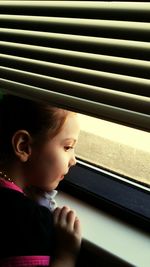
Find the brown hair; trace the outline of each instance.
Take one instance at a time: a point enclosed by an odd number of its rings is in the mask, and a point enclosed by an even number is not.
[[[5,164],[6,161],[11,161],[14,156],[13,150],[11,142],[12,138],[14,134],[17,130],[27,130],[35,142],[39,142],[42,140],[53,137],[59,133],[67,117],[71,112],[63,109],[51,106],[47,104],[26,99],[11,95],[5,95],[0,103],[0,164]]]

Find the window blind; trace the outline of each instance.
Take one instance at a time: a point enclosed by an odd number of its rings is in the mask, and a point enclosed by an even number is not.
[[[112,121],[148,131],[150,130],[150,31],[150,3],[144,2],[123,2],[79,1],[0,1],[0,7],[1,11],[0,20],[1,28],[0,32],[1,38],[0,48],[1,54],[1,60],[0,73],[1,83],[0,87],[2,91],[33,99],[38,99],[61,107],[66,108],[107,120]]]

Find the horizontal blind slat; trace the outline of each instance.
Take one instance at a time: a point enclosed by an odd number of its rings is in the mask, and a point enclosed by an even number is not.
[[[150,17],[149,15],[150,11],[149,4],[144,2],[142,3],[138,3],[130,2],[130,6],[125,2],[120,3],[120,2],[114,3],[116,2],[110,2],[86,1],[42,1],[41,3],[38,1],[31,1],[27,3],[19,2],[15,3],[17,2],[11,1],[6,4],[6,0],[1,2],[2,13],[4,14],[9,12],[12,14],[32,15],[34,12],[38,15],[44,14],[45,16],[48,15],[62,16],[62,15],[66,17],[70,15],[73,17],[95,18],[106,18],[128,20],[136,20],[149,21]]]
[[[57,105],[61,105],[61,96],[63,101],[62,106],[88,113],[92,112],[93,115],[96,116],[142,129],[149,130],[150,114],[150,41],[150,3],[146,3],[122,2],[80,1],[10,1],[0,1],[1,14],[0,21],[2,27],[0,31],[2,41],[0,45],[1,59],[1,70],[0,74],[4,89],[17,94],[22,94],[26,97],[36,95],[40,98],[51,95]],[[9,89],[10,84],[13,89]]]
[[[135,40],[150,41],[150,27],[149,23],[141,22],[121,21],[105,20],[83,19],[79,19],[59,17],[42,17],[30,16],[8,15],[1,15],[0,20],[1,26],[5,28],[9,27],[19,29],[24,29],[31,30],[29,29],[39,30],[47,32],[51,31],[52,32],[72,33],[74,34],[81,35],[105,37],[111,36],[117,38],[130,40]]]
[[[1,79],[1,85],[4,92],[12,93],[17,95],[23,97],[27,97],[33,100],[38,99],[47,103],[53,103],[54,105],[58,105],[63,108],[67,108],[74,111],[81,112],[104,119],[112,121],[116,120],[116,122],[120,123],[124,123],[130,126],[144,130],[150,130],[150,126],[149,122],[150,116],[148,115],[126,110],[111,106],[100,103],[96,103],[88,100],[85,100],[61,94],[57,92],[53,92],[40,88],[27,85],[4,79]]]
[[[95,52],[93,53],[112,55],[120,57],[120,56],[129,58],[133,58],[149,60],[150,58],[150,43],[148,42],[131,41],[109,38],[103,38],[75,35],[71,34],[49,33],[39,32],[11,29],[1,29],[0,34],[1,32],[1,40],[13,42],[13,41],[24,44],[38,45],[46,47],[52,47],[78,51]]]
[[[48,17],[42,16],[31,15],[29,16],[25,15],[19,16],[21,15],[5,15],[1,14],[0,21],[5,23],[9,22],[14,23],[12,22],[17,22],[22,23],[20,22],[27,23],[27,24],[31,22],[33,26],[34,24],[39,25],[40,23],[44,25],[49,24],[49,25],[53,23],[61,25],[64,24],[67,26],[70,24],[72,27],[73,25],[82,27],[82,25],[86,27],[100,27],[98,28],[105,27],[119,29],[121,28],[125,30],[126,29],[130,30],[129,28],[133,29],[134,30],[141,30],[145,31],[149,30],[149,23],[142,22],[126,21],[121,21],[123,20],[116,21],[109,19],[110,20],[94,19],[89,19],[77,18],[75,19],[70,17],[68,18],[64,17],[60,17],[46,16]],[[18,27],[20,26],[19,24]]]
[[[150,87],[150,80],[148,79],[137,78],[129,76],[122,75],[111,73],[93,70],[88,70],[90,69],[68,66],[66,65],[40,61],[15,57],[2,55],[1,58],[3,66],[10,67],[16,69],[27,71],[29,73],[31,72],[48,76],[51,72],[51,76],[72,81],[76,81],[88,85],[90,84],[98,87],[100,83],[101,86],[116,90],[120,90],[130,93],[137,94],[145,96],[150,96],[150,90],[148,90]]]
[[[108,3],[108,2],[88,1],[45,1],[43,0],[42,2],[38,1],[34,1],[30,0],[29,2],[25,1],[20,2],[12,1],[6,1],[2,0],[1,3],[1,7],[6,9],[9,10],[9,7],[11,11],[16,8],[21,8],[30,10],[32,7],[35,8],[45,8],[54,7],[54,8],[62,10],[62,8],[67,9],[65,8],[78,9],[83,9],[83,11],[87,9],[91,10],[91,9],[95,11],[96,9],[105,10],[112,10],[114,13],[114,10],[119,10],[117,11],[123,10],[124,12],[128,11],[129,12],[139,12],[143,11],[146,12],[147,10],[150,11],[150,7],[149,4],[145,3],[145,1],[141,3],[141,2],[135,4],[134,0],[129,3],[122,1],[122,3],[118,2],[112,2]]]
[[[97,102],[101,102],[106,103],[111,105],[115,105],[122,108],[127,108],[134,111],[139,112],[145,112],[145,114],[150,114],[150,108],[149,110],[150,102],[150,98],[143,97],[135,95],[131,95],[126,93],[118,92],[104,88],[89,85],[62,79],[53,77],[49,77],[42,75],[37,75],[34,73],[30,73],[26,71],[21,71],[16,69],[12,69],[4,67],[0,67],[1,72],[1,76],[6,79],[10,78],[14,81],[35,86],[39,85],[42,89],[43,88],[47,90],[56,91],[64,94],[73,96],[94,101]],[[70,90],[67,89],[70,88]]]
[[[14,54],[19,57],[34,59],[51,62],[63,64],[70,66],[85,67],[88,69],[101,70],[109,72],[127,75],[137,77],[145,78],[149,79],[150,75],[150,62],[148,61],[131,59],[111,56],[105,55],[99,55],[91,53],[81,52],[76,51],[52,48],[48,48],[40,46],[35,46],[13,43],[1,42],[0,46],[1,50],[5,55],[5,58],[7,58],[6,55],[12,55]]]

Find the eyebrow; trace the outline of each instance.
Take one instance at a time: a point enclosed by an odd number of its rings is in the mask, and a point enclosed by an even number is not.
[[[67,138],[63,140],[66,141],[73,141],[74,145],[77,141],[77,140],[73,138]]]

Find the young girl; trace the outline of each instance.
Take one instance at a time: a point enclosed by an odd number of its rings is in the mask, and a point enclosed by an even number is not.
[[[52,214],[46,207],[27,197],[26,188],[35,188],[39,191],[48,193],[53,192],[60,182],[68,172],[71,167],[75,165],[76,161],[74,154],[74,148],[78,138],[79,132],[79,127],[76,114],[75,113],[41,103],[35,102],[6,94],[0,101],[0,215],[0,227],[1,231],[0,238],[1,243],[0,260],[0,267],[10,266],[12,267],[31,266],[71,267],[75,266],[81,243],[81,232],[79,219],[76,217],[75,212],[68,207],[56,208]]]

